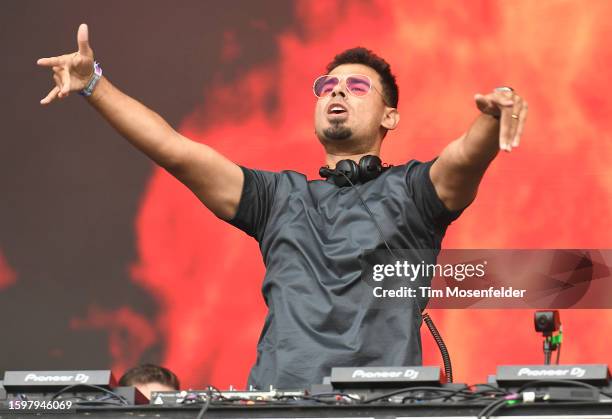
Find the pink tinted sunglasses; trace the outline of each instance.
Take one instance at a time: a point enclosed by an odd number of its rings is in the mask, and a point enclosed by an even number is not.
[[[316,97],[319,98],[325,97],[330,94],[337,85],[344,79],[346,79],[345,84],[347,91],[355,96],[360,97],[367,95],[372,89],[380,94],[384,102],[388,105],[384,97],[380,91],[374,87],[371,80],[368,76],[359,74],[349,74],[341,76],[331,75],[322,75],[315,80],[313,86],[313,91]]]

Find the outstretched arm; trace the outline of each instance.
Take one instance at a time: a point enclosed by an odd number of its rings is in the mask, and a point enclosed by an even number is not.
[[[527,115],[528,107],[527,102],[509,88],[499,88],[487,95],[476,94],[475,99],[477,107],[482,112],[466,133],[446,147],[431,167],[430,176],[438,195],[448,209],[452,211],[463,209],[472,202],[476,195],[479,184],[487,168],[500,149],[510,152],[513,147],[518,147]]]
[[[236,213],[240,198],[244,179],[240,168],[210,147],[190,140],[176,131],[159,115],[134,99],[128,96],[112,85],[106,78],[102,77],[87,100],[123,137],[183,183],[218,217],[227,220],[231,219]],[[69,96],[70,92],[79,91],[86,87],[93,74],[94,54],[89,44],[87,25],[81,23],[77,34],[78,52],[49,58],[38,59],[37,65],[52,68],[55,85],[45,98],[41,100],[41,104],[46,105],[57,99],[63,99]]]

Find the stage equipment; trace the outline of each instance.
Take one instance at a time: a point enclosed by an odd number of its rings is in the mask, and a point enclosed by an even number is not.
[[[534,317],[534,324],[536,331],[542,333],[543,337],[544,364],[549,365],[551,361],[551,356],[553,351],[557,350],[556,364],[559,364],[562,339],[562,326],[560,320],[560,316],[558,310],[553,310],[549,311],[536,311]],[[559,333],[555,334],[558,330]]]
[[[106,404],[127,405],[144,404],[148,403],[148,399],[134,387],[118,387],[115,379],[110,370],[78,370],[74,371],[5,371],[3,380],[4,396],[0,398],[9,401],[13,400],[28,401],[53,400],[61,401],[71,400],[76,405],[89,405]]]

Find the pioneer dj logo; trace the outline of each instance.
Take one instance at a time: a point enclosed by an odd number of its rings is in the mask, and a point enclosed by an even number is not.
[[[582,368],[576,367],[569,369],[533,369],[524,367],[520,369],[517,375],[519,376],[532,377],[538,378],[539,377],[563,377],[582,378],[586,374],[586,370]]]
[[[360,369],[356,369],[352,374],[352,378],[375,379],[382,379],[403,378],[415,380],[418,376],[419,372],[413,369],[409,369],[392,371],[365,371]]]
[[[57,383],[68,382],[87,383],[90,377],[87,374],[79,373],[75,375],[39,375],[32,373],[30,373],[25,376],[24,382],[42,382]]]

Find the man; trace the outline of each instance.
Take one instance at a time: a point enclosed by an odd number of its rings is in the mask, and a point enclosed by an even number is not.
[[[317,99],[314,116],[315,132],[326,151],[327,174],[331,181],[307,181],[304,175],[290,171],[275,173],[247,169],[236,165],[209,147],[189,140],[170,127],[160,116],[118,90],[95,68],[86,25],[82,24],[77,33],[78,52],[39,60],[37,64],[52,68],[56,85],[40,103],[44,104],[67,97],[71,91],[82,91],[91,105],[124,137],[187,186],[218,217],[233,224],[258,240],[267,270],[262,291],[269,310],[258,346],[258,357],[248,382],[256,387],[303,388],[320,381],[334,366],[363,365],[416,365],[421,363],[420,326],[420,308],[408,303],[400,309],[380,309],[368,302],[361,286],[359,261],[364,249],[439,249],[447,227],[475,197],[480,180],[500,149],[509,151],[518,145],[527,113],[527,103],[509,87],[499,88],[488,94],[475,96],[476,104],[481,113],[466,133],[446,147],[435,161],[424,163],[414,161],[375,174],[369,182],[359,175],[344,182],[345,175],[331,170],[371,155],[378,157],[383,137],[399,123],[397,85],[387,63],[369,51],[359,47],[339,54],[328,68],[328,75],[316,80],[314,88]],[[347,182],[351,187],[338,187]]]
[[[152,364],[144,364],[132,368],[123,374],[119,381],[119,386],[135,386],[146,398],[151,399],[151,392],[167,391],[180,390],[180,385],[177,376],[171,371],[166,368]]]

